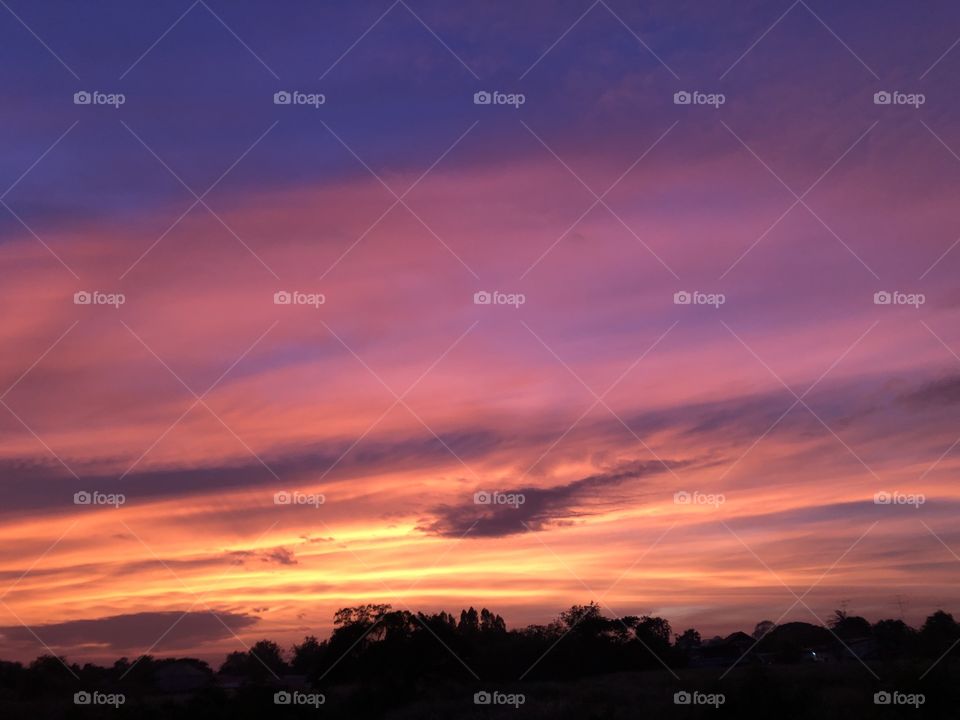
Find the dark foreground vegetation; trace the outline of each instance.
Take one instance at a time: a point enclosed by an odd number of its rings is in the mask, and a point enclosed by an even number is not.
[[[194,658],[121,658],[110,667],[70,664],[67,659],[44,655],[28,665],[0,661],[0,718],[15,720],[58,718],[231,719],[290,717],[360,718],[553,718],[600,719],[680,717],[813,718],[960,718],[960,628],[950,614],[938,610],[917,630],[896,619],[872,623],[838,610],[827,627],[797,622],[777,626],[764,620],[751,632],[704,640],[694,628],[675,633],[667,620],[653,616],[606,618],[595,603],[566,610],[553,623],[509,630],[500,616],[485,610],[463,610],[457,618],[445,612],[431,615],[392,610],[389,605],[368,605],[337,611],[333,635],[322,641],[310,636],[288,650],[264,639],[246,651],[231,653],[217,670]]]

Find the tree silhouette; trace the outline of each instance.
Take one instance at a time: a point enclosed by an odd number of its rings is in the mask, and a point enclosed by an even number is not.
[[[942,654],[956,648],[957,641],[960,637],[960,628],[950,613],[938,610],[927,618],[920,630],[920,641],[926,655],[938,657]]]
[[[776,624],[773,622],[768,620],[764,620],[757,623],[753,631],[752,636],[755,640],[759,640],[776,628]]]
[[[269,682],[271,678],[275,679],[288,672],[288,667],[283,657],[281,648],[274,641],[262,640],[256,643],[246,652],[237,651],[229,654],[220,669],[221,673],[248,678],[257,683]]]
[[[702,642],[700,634],[697,630],[691,628],[684,631],[683,633],[676,636],[675,645],[677,648],[683,651],[688,651],[701,646]]]
[[[321,664],[326,651],[326,643],[321,643],[316,637],[312,636],[306,636],[301,644],[293,645],[291,667],[295,673],[306,675],[312,675],[317,671]]]
[[[552,623],[509,629],[501,616],[484,607],[463,609],[455,616],[445,611],[429,613],[395,610],[387,604],[366,604],[337,610],[331,635],[325,641],[309,634],[285,654],[277,643],[262,639],[247,650],[229,653],[216,674],[199,659],[120,658],[106,668],[91,664],[64,666],[66,659],[44,654],[28,665],[0,661],[0,717],[4,701],[51,704],[49,712],[14,715],[32,720],[66,716],[61,707],[80,689],[119,690],[129,697],[145,699],[187,691],[192,695],[178,718],[240,718],[269,716],[272,709],[256,705],[279,689],[314,688],[340,699],[342,712],[329,717],[379,718],[444,688],[461,698],[477,692],[474,674],[495,687],[508,688],[520,678],[537,684],[538,691],[592,682],[596,676],[635,673],[637,683],[660,676],[665,665],[673,672],[698,672],[698,668],[739,665],[758,697],[766,697],[772,706],[804,695],[790,685],[806,682],[806,675],[771,675],[765,665],[788,666],[821,658],[843,660],[851,646],[868,663],[911,664],[937,668],[925,682],[953,688],[957,668],[948,652],[960,638],[960,627],[947,611],[931,613],[918,632],[900,620],[885,619],[871,625],[861,617],[835,611],[829,628],[795,621],[778,626],[766,620],[756,624],[752,638],[741,631],[704,643],[698,630],[690,627],[675,636],[667,619],[651,615],[607,617],[596,602],[563,609]],[[438,710],[427,716],[445,717],[459,713]],[[863,686],[862,697],[872,697],[873,687]],[[129,717],[160,718],[168,715],[136,714]],[[832,672],[841,673],[845,666],[831,663]],[[896,674],[888,668],[881,675]]]
[[[908,656],[916,650],[918,636],[917,631],[910,627],[900,619],[890,619],[877,622],[871,629],[876,642],[878,655],[882,658],[889,659]]]
[[[858,616],[850,616],[843,610],[836,610],[833,617],[830,622],[831,629],[842,639],[860,638],[869,636],[871,632],[871,625],[865,618]]]

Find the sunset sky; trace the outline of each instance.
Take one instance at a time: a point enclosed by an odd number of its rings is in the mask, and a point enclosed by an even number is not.
[[[567,606],[595,600],[608,615],[655,614],[711,637],[769,620],[823,622],[835,610],[918,623],[935,609],[960,611],[960,283],[960,99],[960,7],[948,0],[828,3],[823,0],[468,2],[409,0],[343,3],[176,0],[151,4],[6,1],[0,9],[0,529],[0,658],[26,660],[47,652],[102,661],[145,653],[216,658],[266,637],[284,644],[329,632],[335,609],[370,601],[423,611],[489,606],[512,626],[548,622]],[[474,503],[478,491],[522,494],[518,507]],[[474,104],[480,91],[523,94],[523,105]],[[278,91],[323,94],[323,104],[274,104]],[[79,492],[124,495],[122,506],[74,504]],[[80,91],[123,95],[123,105],[74,104]],[[475,304],[477,292],[522,294],[523,304]],[[276,304],[277,292],[323,295],[322,305]],[[683,91],[724,95],[722,105],[674,103]],[[122,295],[120,306],[75,303],[78,292]],[[876,104],[878,91],[922,96],[922,104]],[[720,305],[675,303],[681,292],[723,295]],[[323,496],[323,504],[277,504],[281,492]],[[878,305],[876,293],[901,293]]]

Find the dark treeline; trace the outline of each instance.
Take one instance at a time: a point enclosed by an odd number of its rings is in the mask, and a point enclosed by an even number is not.
[[[323,693],[326,715],[337,716],[334,705],[351,715],[369,717],[416,702],[440,688],[522,687],[538,683],[569,683],[611,674],[656,671],[671,679],[675,672],[696,672],[712,681],[733,664],[741,675],[761,668],[891,666],[907,664],[921,669],[936,664],[931,681],[950,672],[960,636],[960,627],[950,614],[937,610],[917,629],[895,618],[874,622],[837,610],[827,627],[794,621],[777,626],[767,620],[757,624],[751,633],[737,632],[725,637],[703,638],[695,628],[676,632],[665,618],[645,616],[605,617],[594,603],[566,609],[552,623],[508,630],[502,617],[486,609],[465,609],[456,617],[446,612],[431,614],[394,610],[388,605],[363,605],[336,611],[332,635],[323,641],[311,636],[287,649],[269,640],[258,641],[249,650],[230,653],[218,669],[194,658],[121,658],[111,666],[68,664],[77,680],[64,668],[67,659],[44,655],[28,664],[0,661],[0,701],[7,709],[20,707],[22,714],[8,713],[9,717],[47,717],[34,703],[71,702],[75,692],[96,690],[125,695],[124,707],[104,716],[117,717],[141,702],[136,714],[150,718],[149,708],[160,701],[207,708],[184,717],[219,717],[224,708],[233,707],[233,717],[247,716],[236,710],[262,705],[265,691],[285,690]]]

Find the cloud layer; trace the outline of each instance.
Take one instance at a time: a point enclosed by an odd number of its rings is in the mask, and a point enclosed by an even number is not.
[[[294,3],[296,10],[269,13],[245,0],[211,12],[199,4],[144,55],[175,17],[165,8],[118,9],[114,18],[61,1],[17,9],[62,63],[18,23],[0,23],[0,58],[23,71],[3,80],[0,231],[0,592],[4,656],[33,657],[44,649],[18,619],[71,659],[146,651],[186,611],[155,651],[218,655],[264,635],[286,642],[329,627],[334,609],[366,601],[428,609],[486,604],[514,623],[543,622],[564,606],[600,598],[620,613],[651,613],[724,634],[786,611],[801,590],[822,618],[841,605],[874,618],[908,612],[911,621],[956,602],[955,574],[960,354],[956,188],[960,175],[956,93],[955,4],[934,2],[905,14],[899,3],[794,6],[785,16],[759,2],[605,4],[586,9],[573,2],[497,7],[429,1],[394,8],[350,49],[384,10]],[[127,94],[121,109],[72,105],[73,92],[95,88]],[[273,94],[283,89],[325,93],[322,107],[274,105]],[[874,104],[875,91],[924,92],[922,108]],[[472,103],[478,90],[525,93],[522,108]],[[674,104],[674,92],[724,93],[721,107]],[[123,294],[120,306],[74,303],[77,292]],[[474,303],[477,292],[523,294],[520,306]],[[477,492],[523,495],[523,504],[477,503]],[[323,296],[323,303],[275,303],[277,292]],[[677,294],[724,297],[721,304],[676,303]],[[114,502],[75,503],[77,492]]]

